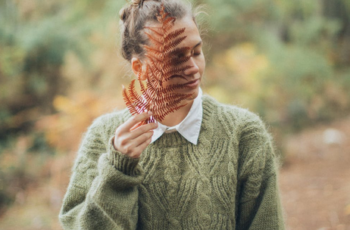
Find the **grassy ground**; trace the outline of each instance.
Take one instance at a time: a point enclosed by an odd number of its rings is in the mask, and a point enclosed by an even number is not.
[[[350,116],[349,118],[329,124],[306,130],[295,136],[288,138],[285,145],[287,151],[286,162],[280,173],[280,186],[282,194],[282,198],[286,214],[288,229],[299,230],[350,230]]]

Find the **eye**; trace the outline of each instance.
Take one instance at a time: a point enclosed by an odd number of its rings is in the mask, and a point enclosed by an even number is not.
[[[192,50],[191,55],[194,56],[199,56],[201,53],[201,49],[197,49],[199,50]]]
[[[178,58],[182,58],[186,56],[182,53],[177,55]]]

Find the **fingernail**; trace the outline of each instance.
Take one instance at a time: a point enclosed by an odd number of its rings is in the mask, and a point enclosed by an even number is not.
[[[150,111],[147,112],[149,113],[147,114],[152,115],[152,112]]]

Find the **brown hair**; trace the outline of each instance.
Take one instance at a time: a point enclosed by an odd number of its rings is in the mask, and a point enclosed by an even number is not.
[[[126,60],[131,61],[133,55],[138,55],[140,59],[144,56],[144,52],[143,45],[146,45],[148,41],[147,37],[142,31],[146,23],[150,21],[153,22],[157,22],[157,16],[161,6],[163,4],[166,12],[170,14],[170,16],[180,19],[186,16],[190,16],[194,19],[191,5],[186,3],[181,0],[132,0],[132,3],[125,7],[120,10],[121,28],[121,41],[122,55]]]

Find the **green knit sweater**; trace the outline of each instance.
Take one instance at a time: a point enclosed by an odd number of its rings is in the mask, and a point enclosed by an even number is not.
[[[105,115],[95,120],[87,132],[82,142],[73,168],[73,172],[59,217],[63,228],[75,230],[144,229],[154,230],[207,229],[265,230],[284,229],[283,221],[277,183],[277,172],[271,138],[258,116],[246,110],[233,106],[222,105],[209,96],[203,96],[203,119],[197,146],[185,140],[178,132],[167,133],[146,148],[139,159],[132,159],[115,150],[111,141],[116,128],[131,116],[127,110]]]

